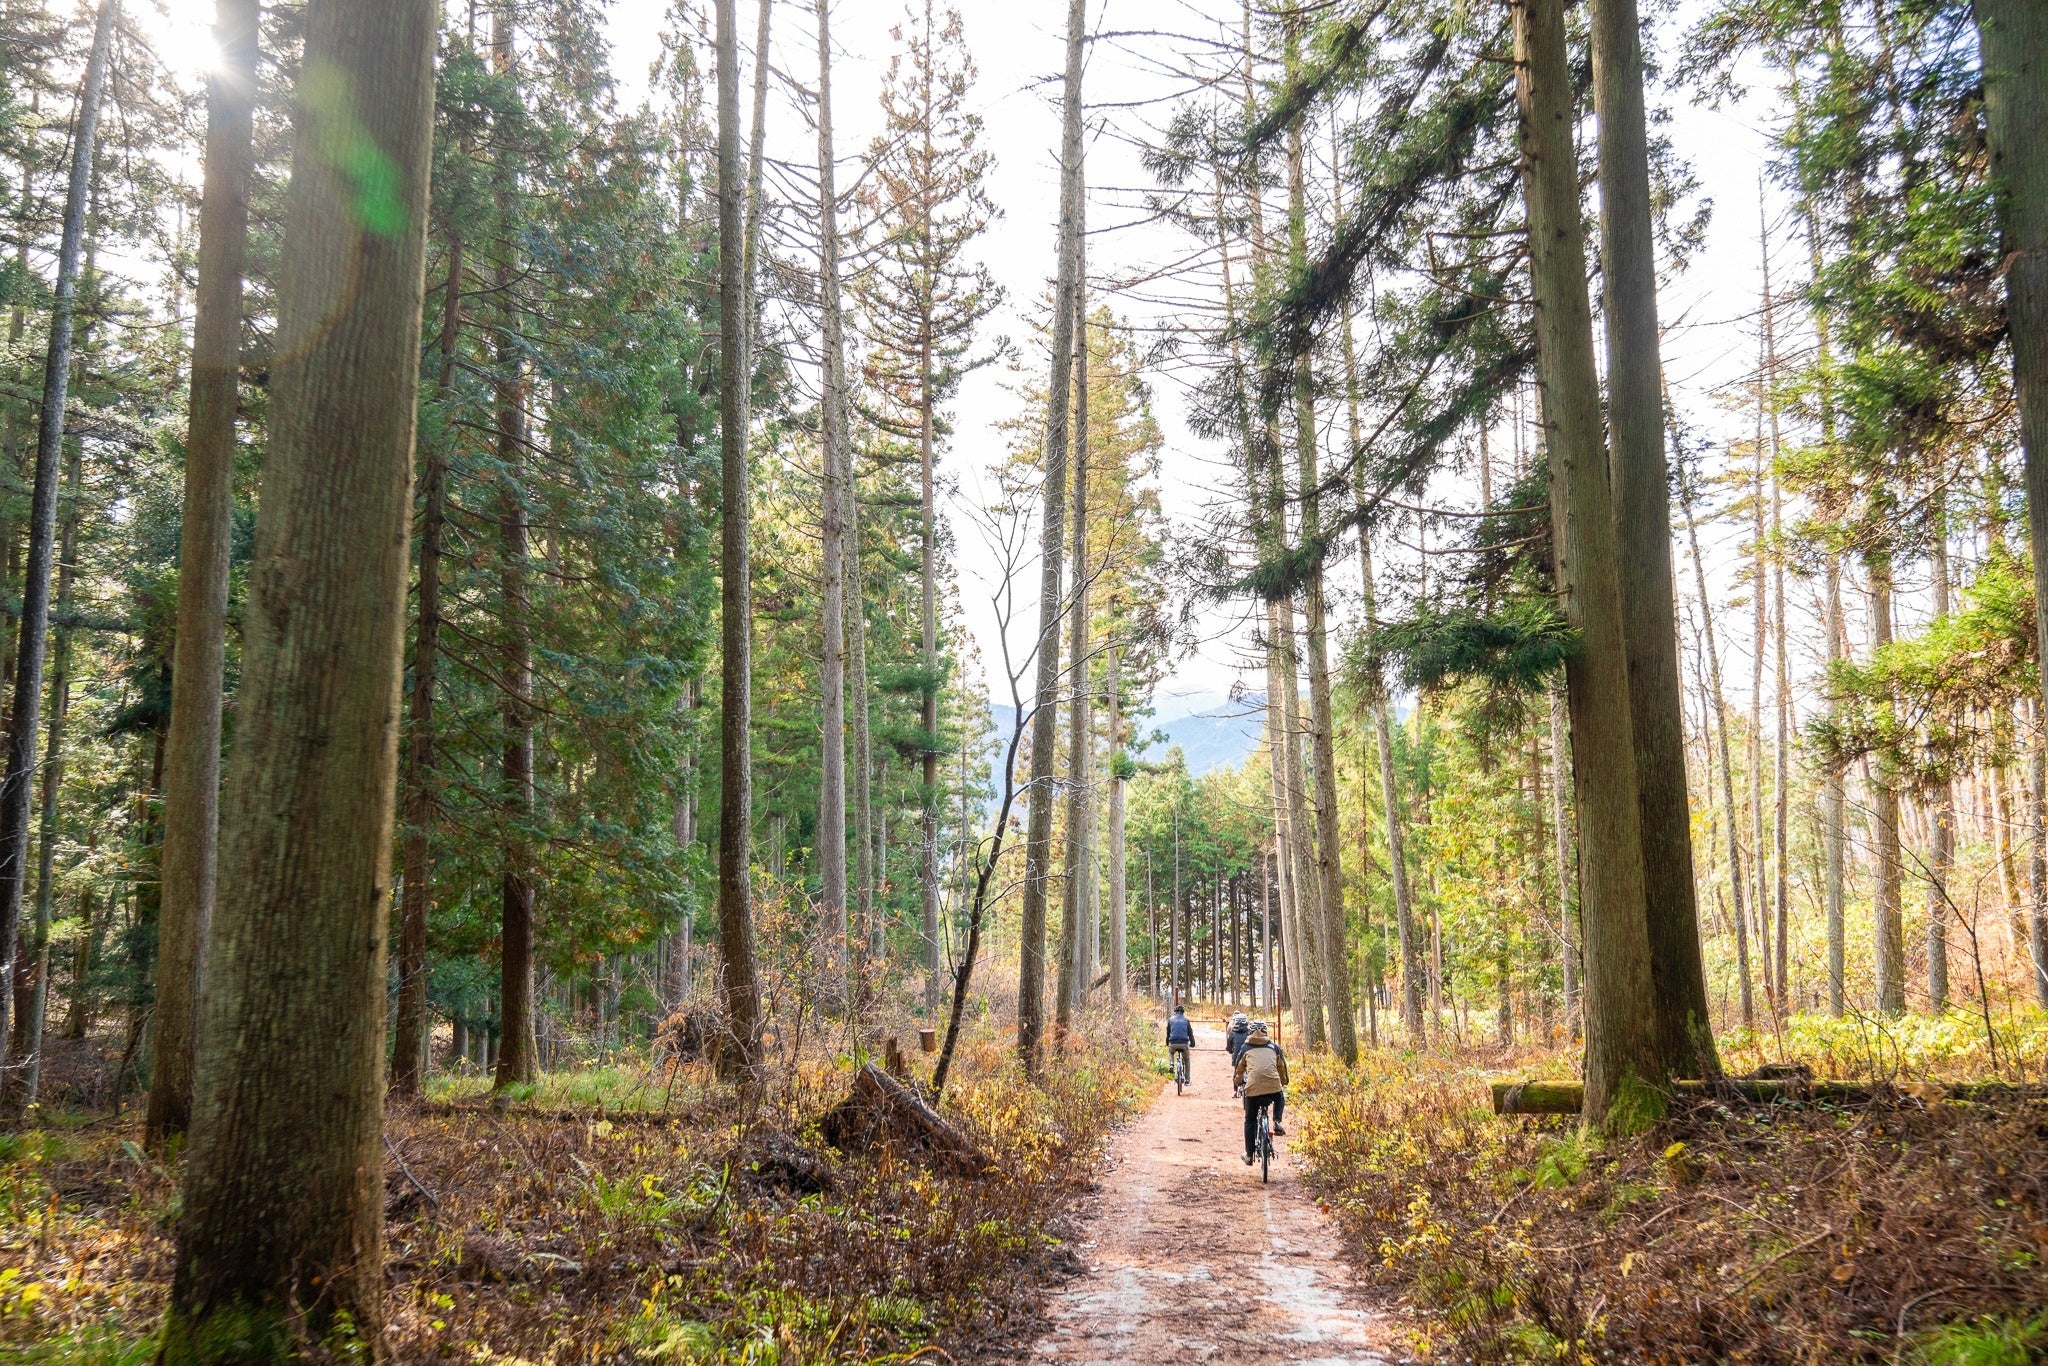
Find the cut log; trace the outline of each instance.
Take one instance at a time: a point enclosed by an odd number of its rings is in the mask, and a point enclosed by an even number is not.
[[[1784,1075],[1785,1068],[1773,1068],[1778,1074],[1708,1081],[1679,1079],[1673,1087],[1680,1098],[1740,1100],[1754,1102],[1817,1102],[1871,1104],[1950,1101],[1971,1102],[2022,1101],[2048,1099],[2048,1087],[1997,1082],[1893,1085],[1881,1083],[1817,1081],[1804,1074]],[[1493,1082],[1491,1089],[1494,1113],[1501,1115],[1576,1115],[1583,1109],[1583,1084],[1576,1081]]]
[[[856,1072],[848,1096],[826,1113],[819,1124],[822,1137],[835,1148],[850,1154],[883,1148],[920,1154],[928,1165],[964,1176],[979,1176],[990,1166],[990,1158],[972,1138],[934,1111],[924,1098],[870,1062]]]

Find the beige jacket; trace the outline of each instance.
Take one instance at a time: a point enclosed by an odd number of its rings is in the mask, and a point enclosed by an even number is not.
[[[1268,1040],[1259,1042],[1256,1038],[1246,1044],[1234,1068],[1234,1079],[1243,1086],[1243,1095],[1250,1097],[1281,1092],[1288,1083],[1290,1077],[1283,1051]]]

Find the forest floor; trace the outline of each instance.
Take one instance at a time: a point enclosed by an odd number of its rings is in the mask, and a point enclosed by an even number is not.
[[[784,1061],[766,1095],[746,1104],[694,1066],[673,1080],[643,1064],[556,1072],[500,1110],[489,1105],[476,1078],[455,1082],[426,1103],[391,1105],[386,1117],[386,1337],[394,1362],[688,1364],[940,1360],[1018,1334],[1017,1321],[1071,1259],[1063,1237],[1097,1173],[1104,1137],[1150,1097],[1153,1077],[1128,1033],[1105,1020],[1098,1036],[1070,1045],[1038,1086],[1025,1082],[1005,1038],[984,1028],[964,1042],[944,1111],[991,1159],[981,1173],[938,1171],[913,1152],[842,1153],[819,1140],[816,1118],[848,1089],[851,1060],[817,1050]],[[0,1134],[0,1359],[46,1366],[140,1366],[149,1360],[173,1261],[181,1163],[143,1152],[136,1114],[48,1112],[43,1129]]]
[[[1290,1097],[1290,1133],[1309,1188],[1337,1217],[1347,1258],[1374,1292],[1395,1302],[1416,1355],[1441,1361],[1864,1362],[1901,1366],[2023,1366],[2048,1359],[2048,1111],[2041,1102],[1961,1103],[1918,1081],[1873,1104],[1684,1103],[1646,1134],[1602,1140],[1571,1119],[1496,1117],[1486,1099],[1488,1078],[1560,1072],[1568,1059],[1531,1050],[1408,1054],[1372,1052],[1349,1074],[1309,1063]],[[1825,1074],[1825,1048],[1803,1056]]]
[[[1231,1095],[1228,1061],[1217,1025],[1200,1023],[1190,1089],[1181,1096],[1164,1080],[1148,1110],[1111,1141],[1102,1180],[1072,1247],[1081,1264],[1077,1274],[1050,1296],[1037,1338],[995,1358],[1015,1362],[1100,1363],[1316,1363],[1320,1366],[1385,1366],[1401,1357],[1388,1324],[1366,1307],[1355,1279],[1341,1259],[1330,1256],[1342,1236],[1305,1186],[1282,1138],[1269,1185],[1242,1163],[1242,1107]]]

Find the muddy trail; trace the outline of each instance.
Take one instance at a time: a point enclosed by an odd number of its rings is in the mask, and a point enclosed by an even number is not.
[[[1338,1233],[1307,1191],[1281,1137],[1269,1185],[1242,1162],[1242,1107],[1233,1097],[1220,1026],[1201,1022],[1189,1090],[1178,1097],[1170,1080],[1142,1117],[1112,1140],[1099,1194],[1092,1199],[1076,1250],[1084,1269],[1050,1295],[1035,1343],[1015,1346],[1009,1360],[1069,1363],[1314,1363],[1318,1366],[1389,1366],[1402,1359],[1388,1325],[1367,1309],[1339,1252]]]

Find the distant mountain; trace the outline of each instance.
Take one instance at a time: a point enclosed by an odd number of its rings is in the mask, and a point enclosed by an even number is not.
[[[1167,718],[1149,718],[1144,736],[1148,741],[1141,758],[1162,763],[1171,747],[1178,746],[1184,754],[1190,773],[1197,776],[1246,763],[1257,751],[1261,742],[1263,719],[1259,711],[1243,703],[1219,702]],[[1015,714],[1014,709],[1005,703],[990,708],[997,741],[1007,744]],[[1164,744],[1152,738],[1155,731],[1164,734]]]
[[[1190,773],[1198,777],[1217,770],[1244,765],[1258,750],[1262,740],[1263,716],[1260,711],[1226,703],[1168,719],[1153,718],[1152,729],[1165,735],[1165,747],[1156,742],[1146,750],[1146,757],[1164,758],[1165,750],[1177,745],[1183,752]]]

